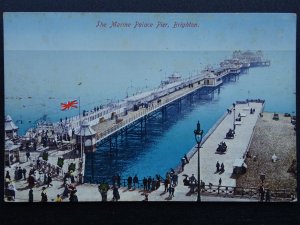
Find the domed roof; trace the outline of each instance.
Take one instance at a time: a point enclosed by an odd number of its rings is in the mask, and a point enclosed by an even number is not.
[[[5,118],[5,131],[17,130],[18,128],[14,123],[12,120],[12,119],[8,114]]]
[[[215,78],[216,76],[214,73],[210,72],[208,72],[205,76],[205,78]]]
[[[11,122],[12,120],[11,116],[9,115],[7,115],[5,119],[5,122]]]
[[[90,126],[88,121],[86,120],[84,120],[79,128],[77,128],[76,132],[75,130],[75,135],[80,136],[91,136],[96,134],[96,133]]]

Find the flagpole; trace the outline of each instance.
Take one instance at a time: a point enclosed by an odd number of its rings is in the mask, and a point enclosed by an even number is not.
[[[82,145],[83,147],[82,138],[81,132],[82,126],[81,118],[80,105],[80,97],[78,97],[79,101],[79,128],[81,141],[79,142],[81,143],[80,147],[80,151],[81,159],[83,159],[83,152],[82,149],[83,151]]]

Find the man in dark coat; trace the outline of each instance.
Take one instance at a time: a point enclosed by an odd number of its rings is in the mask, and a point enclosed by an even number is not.
[[[220,165],[218,161],[217,160],[216,167],[216,172],[219,172],[219,169]]]
[[[223,162],[222,164],[221,162],[221,170],[219,171],[223,173],[225,171],[224,166]]]
[[[120,199],[119,190],[118,192],[118,188],[116,185],[113,189],[113,199],[114,201],[118,201]]]
[[[33,202],[33,192],[32,188],[30,188],[29,193],[29,202]]]
[[[136,174],[133,179],[134,188],[136,188],[136,184],[138,184],[138,178]]]
[[[143,182],[144,190],[148,190],[147,185],[147,179],[148,178],[144,177]]]
[[[221,177],[219,180],[219,187],[221,185],[222,181]]]
[[[49,187],[49,185],[54,186],[51,184],[52,180],[51,174],[48,174],[47,186]]]
[[[164,182],[165,190],[163,191],[167,192],[169,183],[169,179],[167,177]]]
[[[41,197],[41,202],[47,202],[48,199],[47,198],[46,188],[44,187],[43,186],[41,195],[42,199]]]
[[[24,167],[22,171],[23,175],[25,181],[26,179],[26,172],[27,172],[25,168]]]
[[[28,151],[26,152],[27,162],[28,162],[30,156],[30,152]]]
[[[128,189],[131,189],[132,183],[132,177],[130,175],[127,180],[128,184]]]

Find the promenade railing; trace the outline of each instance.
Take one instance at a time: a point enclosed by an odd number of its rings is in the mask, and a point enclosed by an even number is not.
[[[206,196],[226,197],[231,198],[244,198],[255,199],[260,200],[261,195],[258,188],[250,187],[235,187],[231,186],[213,185],[202,185],[201,190],[201,195]],[[279,189],[271,190],[269,189],[270,193],[270,197],[272,201],[291,201],[296,195],[296,190],[288,189]],[[99,177],[84,177],[85,183],[101,184],[99,183],[105,182],[112,186],[113,184],[112,179],[106,179]],[[191,195],[193,194],[197,195],[197,186],[195,183],[193,189],[191,184],[187,186],[187,194]],[[120,181],[120,187],[128,187],[127,179],[121,178]],[[142,189],[144,188],[143,181],[139,179],[136,184],[136,188]],[[164,180],[161,176],[160,185],[164,185]],[[268,189],[265,189],[264,196],[265,196]],[[133,187],[134,183],[132,182],[131,186]],[[151,185],[152,188],[152,182]],[[190,191],[193,190],[193,192]],[[175,188],[176,190],[176,185]]]

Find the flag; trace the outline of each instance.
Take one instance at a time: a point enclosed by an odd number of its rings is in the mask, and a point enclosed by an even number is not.
[[[72,100],[74,101],[69,101],[66,103],[61,103],[61,109],[62,111],[71,109],[72,108],[78,108],[77,104],[78,106],[78,104],[77,100]]]

